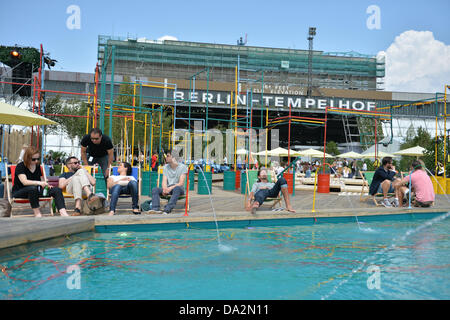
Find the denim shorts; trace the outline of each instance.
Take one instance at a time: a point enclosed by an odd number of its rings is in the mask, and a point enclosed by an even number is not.
[[[388,192],[389,193],[394,193],[395,191],[394,187],[393,186],[392,182],[391,181],[390,186]],[[381,183],[378,188],[377,193],[383,193],[383,192],[382,188]]]

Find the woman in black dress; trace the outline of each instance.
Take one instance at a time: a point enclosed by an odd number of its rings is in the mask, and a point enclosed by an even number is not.
[[[61,189],[57,187],[52,187],[45,182],[41,171],[40,162],[40,151],[35,147],[28,147],[25,152],[23,162],[20,162],[16,167],[14,181],[14,185],[12,189],[12,196],[15,198],[24,198],[29,200],[35,217],[42,217],[39,206],[39,197],[43,197],[43,194],[45,187],[49,187],[47,197],[53,197],[55,200],[56,208],[62,216],[68,216],[65,206],[64,198]]]

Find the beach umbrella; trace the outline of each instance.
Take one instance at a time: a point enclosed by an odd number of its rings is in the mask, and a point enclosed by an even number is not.
[[[407,156],[416,156],[417,158],[424,155],[425,148],[418,146],[416,146],[414,147],[398,151],[394,153],[394,155]]]
[[[244,149],[238,149],[236,152],[237,155],[247,155],[248,153],[248,151]]]
[[[323,152],[310,148],[311,149],[304,150],[299,152],[299,153],[301,156],[310,157],[318,157],[322,156],[323,158]]]
[[[378,158],[390,157],[394,157],[394,155],[392,154],[386,153],[382,151],[378,151],[377,154]],[[366,154],[362,154],[362,158],[367,159],[371,158],[375,158],[375,152],[370,152]]]
[[[358,159],[362,158],[362,155],[353,151],[352,151],[338,155],[339,158],[347,158]]]
[[[324,152],[322,151],[317,150],[313,149],[309,149],[302,151],[301,151],[297,153],[301,156],[319,158],[323,158],[324,156]],[[334,156],[327,153],[325,153],[325,158],[334,158]]]
[[[57,125],[58,123],[34,113],[28,111],[11,105],[0,101],[0,124],[16,125],[25,126],[50,125]]]
[[[279,147],[278,148],[271,150],[268,152],[268,155],[275,156],[282,156],[286,155],[287,157],[288,151],[289,150]]]

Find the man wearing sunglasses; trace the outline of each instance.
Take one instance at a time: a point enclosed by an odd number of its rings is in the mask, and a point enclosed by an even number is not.
[[[93,194],[91,188],[96,184],[95,178],[91,176],[87,170],[82,167],[79,160],[76,157],[72,156],[66,160],[66,165],[69,171],[62,174],[59,178],[59,188],[64,189],[65,187],[68,192],[74,195],[75,203],[75,215],[81,215],[81,203],[83,191],[88,198],[88,202],[96,201],[99,198]]]
[[[81,154],[82,160],[85,165],[89,164],[90,165],[98,164],[101,168],[106,181],[109,175],[109,171],[108,169],[111,165],[113,161],[114,157],[114,149],[111,138],[107,136],[102,134],[102,131],[98,128],[93,128],[88,135],[85,135],[81,141]]]

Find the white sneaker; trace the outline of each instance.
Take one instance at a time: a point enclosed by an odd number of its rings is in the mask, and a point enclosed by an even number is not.
[[[389,200],[390,199],[383,199],[382,204],[383,205],[386,207],[392,207],[392,205]]]
[[[396,197],[393,202],[393,206],[395,207],[399,207],[399,201]]]

